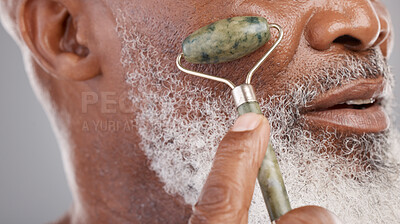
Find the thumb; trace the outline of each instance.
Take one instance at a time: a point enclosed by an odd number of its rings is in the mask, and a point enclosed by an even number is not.
[[[198,202],[194,207],[192,216],[189,223],[247,223],[248,214],[259,168],[265,155],[269,140],[270,128],[267,120],[264,116],[252,113],[241,115],[221,142],[215,156],[212,168],[204,186]]]

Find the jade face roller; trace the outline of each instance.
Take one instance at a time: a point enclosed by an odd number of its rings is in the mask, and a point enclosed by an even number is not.
[[[221,20],[213,23],[201,28],[193,33],[185,39],[182,45],[184,51],[177,58],[176,63],[178,68],[182,71],[192,75],[225,83],[232,89],[233,96],[239,115],[247,113],[255,113],[262,114],[261,110],[251,83],[252,77],[255,72],[280,43],[283,37],[283,32],[280,26],[276,24],[269,24],[265,18],[259,17],[246,16],[244,17],[235,17]],[[271,221],[274,221],[292,209],[291,208],[287,193],[279,167],[275,153],[271,145],[269,145],[258,174],[258,179]],[[248,73],[245,83],[239,86],[235,86],[232,82],[226,79],[190,70],[183,67],[181,61],[183,56],[187,62],[198,64],[212,64],[233,61],[249,54],[257,50],[269,41],[271,37],[270,28],[276,28],[279,32],[279,37],[269,50]]]

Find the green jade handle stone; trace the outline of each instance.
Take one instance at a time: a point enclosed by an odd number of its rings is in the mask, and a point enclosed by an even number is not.
[[[261,166],[259,170],[258,177],[259,184],[264,198],[271,221],[277,220],[283,215],[290,211],[291,207],[286,189],[275,153],[271,145],[269,143],[266,154],[264,158]],[[247,113],[253,113],[262,114],[260,107],[258,102],[246,102],[239,106],[238,108],[239,116]]]
[[[234,17],[217,21],[199,29],[190,35],[184,40],[182,45],[184,57],[187,62],[198,64],[210,64],[226,62],[235,60],[247,55],[255,51],[267,43],[271,37],[270,28],[266,19],[262,17],[252,16],[243,16],[241,17]]]

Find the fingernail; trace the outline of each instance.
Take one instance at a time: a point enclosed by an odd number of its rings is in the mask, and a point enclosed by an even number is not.
[[[249,113],[242,115],[238,118],[234,124],[231,129],[231,131],[238,132],[250,131],[256,129],[259,125],[262,120],[262,116],[258,114],[252,113]]]

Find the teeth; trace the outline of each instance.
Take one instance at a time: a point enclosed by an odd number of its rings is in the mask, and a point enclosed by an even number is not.
[[[360,99],[354,100],[350,100],[345,103],[348,105],[358,105],[371,104],[375,102],[375,99],[371,98],[371,99],[362,100]]]

